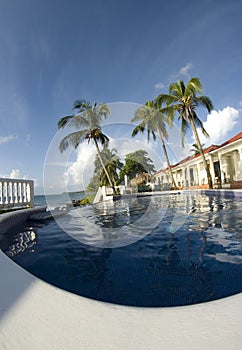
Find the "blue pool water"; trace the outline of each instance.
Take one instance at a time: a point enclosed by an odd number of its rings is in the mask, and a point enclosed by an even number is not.
[[[91,207],[75,209],[60,218],[58,224],[54,220],[45,225],[28,222],[22,227],[7,233],[0,241],[0,247],[11,259],[36,276],[58,287],[82,296],[102,301],[125,305],[150,307],[189,305],[222,298],[242,291],[242,200],[203,195],[186,195],[180,194],[138,198],[131,200],[121,200],[111,204],[101,204]],[[71,231],[64,231],[67,226]]]

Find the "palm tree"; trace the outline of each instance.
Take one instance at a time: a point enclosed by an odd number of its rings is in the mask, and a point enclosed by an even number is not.
[[[170,84],[169,90],[169,94],[162,94],[157,96],[156,100],[160,103],[166,102],[167,107],[162,110],[172,118],[173,118],[176,112],[179,114],[178,119],[181,120],[182,146],[184,146],[184,142],[185,134],[190,126],[191,126],[195,140],[202,158],[203,163],[206,170],[209,188],[213,188],[212,180],[208,165],[206,162],[201,143],[197,131],[197,127],[201,129],[202,133],[207,137],[210,137],[204,128],[202,121],[198,117],[195,111],[197,107],[206,107],[209,113],[213,108],[213,104],[209,97],[200,95],[198,97],[197,94],[202,94],[202,86],[198,77],[194,77],[189,80],[186,87],[183,81],[179,80],[175,83]]]
[[[193,147],[194,148],[190,149],[191,153],[192,151],[194,156],[199,155],[200,155],[200,153],[198,145],[195,143],[192,144]],[[202,144],[201,145],[204,152],[204,148],[205,144],[204,143]]]
[[[122,169],[123,165],[123,164],[120,160],[120,159],[117,155],[117,150],[115,149],[110,149],[106,147],[105,147],[100,151],[103,162],[104,163],[112,182],[114,185],[118,185],[120,181],[119,182],[119,177],[116,171]],[[92,178],[91,178],[86,190],[92,192],[96,191],[100,186],[107,185],[108,181],[108,180],[102,166],[99,158],[97,154],[96,157],[94,164],[95,166],[94,172]]]
[[[123,166],[123,164],[120,160],[119,156],[117,154],[117,150],[115,149],[110,149],[106,147],[104,147],[104,148],[101,152],[101,156],[110,177],[113,184],[118,185],[119,183],[119,177],[117,171],[117,170],[121,170]],[[100,162],[100,159],[97,157],[95,161],[95,170],[99,175],[101,185],[107,185],[107,181],[108,181],[106,174],[102,169]]]
[[[156,132],[158,133],[166,160],[170,175],[172,184],[175,189],[177,188],[173,175],[169,159],[164,140],[168,138],[168,132],[167,134],[166,124],[172,127],[172,119],[169,119],[165,114],[161,113],[161,104],[156,101],[146,101],[145,105],[135,111],[135,115],[131,120],[131,122],[141,122],[134,129],[132,133],[132,137],[136,136],[139,132],[142,133],[146,130],[147,132],[147,139],[149,143],[150,138],[150,134],[152,134],[153,140],[156,141]]]
[[[92,105],[88,102],[84,100],[79,100],[74,103],[73,110],[77,110],[79,111],[75,114],[63,117],[59,120],[58,125],[59,129],[66,127],[66,126],[73,127],[78,130],[71,133],[66,136],[62,139],[60,143],[59,148],[61,152],[65,151],[70,145],[77,149],[78,145],[86,140],[88,141],[88,143],[92,140],[95,145],[99,159],[110,185],[113,189],[114,193],[116,193],[115,190],[114,185],[111,180],[107,170],[103,162],[98,144],[100,142],[103,146],[108,144],[109,139],[106,135],[102,133],[100,125],[103,119],[106,119],[107,115],[110,114],[110,110],[107,104],[99,104],[99,106],[96,102]]]

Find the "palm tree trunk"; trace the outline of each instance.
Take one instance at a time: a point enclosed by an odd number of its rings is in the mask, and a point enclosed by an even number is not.
[[[157,129],[161,142],[163,150],[166,160],[169,171],[171,177],[171,181],[174,188],[175,189],[177,189],[176,183],[175,183],[169,160],[169,159],[165,145],[164,140],[162,136],[161,131],[158,129]]]
[[[98,145],[97,141],[94,137],[94,141],[98,155],[100,162],[105,173],[107,177],[109,183],[114,192],[115,195],[116,193],[116,191],[114,186],[109,175],[105,166],[102,159],[100,151]]]
[[[195,139],[199,149],[200,155],[201,153],[203,163],[206,171],[208,182],[209,188],[212,189],[213,187],[212,179],[207,162],[206,162],[205,158],[201,144],[194,122],[192,118],[189,118],[192,128]]]

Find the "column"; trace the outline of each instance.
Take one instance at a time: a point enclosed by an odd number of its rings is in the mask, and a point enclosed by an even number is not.
[[[8,184],[8,202],[9,204],[13,204],[13,183],[9,181]]]
[[[185,172],[185,168],[182,168],[182,175],[181,184],[184,189],[186,186]]]
[[[34,185],[33,181],[29,181],[27,185],[27,199],[29,203],[30,207],[34,207]]]
[[[239,180],[242,180],[242,147],[239,149],[238,150],[239,157],[238,166],[238,172]]]
[[[190,178],[190,168],[188,167],[187,166],[186,171],[187,175],[188,187],[192,186],[191,185]]]
[[[17,191],[17,184],[15,181],[13,184],[13,200],[14,204],[18,203],[18,201],[17,194],[18,196]]]
[[[19,183],[17,184],[18,192],[18,203],[22,203],[22,188],[21,183]]]
[[[215,180],[215,173],[214,172],[213,159],[211,155],[209,157],[210,168],[210,172],[212,180],[213,184]]]
[[[3,183],[1,180],[0,185],[0,204],[3,204]]]
[[[233,179],[237,181],[239,180],[240,170],[240,155],[238,150],[235,150],[233,153],[233,161],[235,173],[235,179]]]
[[[21,184],[22,188],[22,203],[25,203],[26,201],[25,185],[25,183],[23,183]]]
[[[6,203],[9,204],[11,200],[10,194],[11,192],[10,186],[10,182],[8,180],[6,183],[6,201],[7,199]]]
[[[218,155],[218,157],[220,168],[221,178],[221,182],[222,184],[225,183],[225,172],[223,168],[223,162],[222,157],[219,153]]]
[[[197,163],[195,166],[196,180],[196,184],[199,185],[200,185],[200,175],[199,166]]]

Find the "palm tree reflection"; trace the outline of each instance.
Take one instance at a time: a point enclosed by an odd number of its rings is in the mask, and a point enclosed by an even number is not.
[[[37,236],[35,231],[31,228],[28,229],[19,233],[14,236],[14,243],[12,243],[13,241],[11,236],[6,235],[1,241],[1,248],[5,253],[7,256],[12,257],[24,252],[27,250],[32,253],[36,250],[33,249],[37,242]]]

